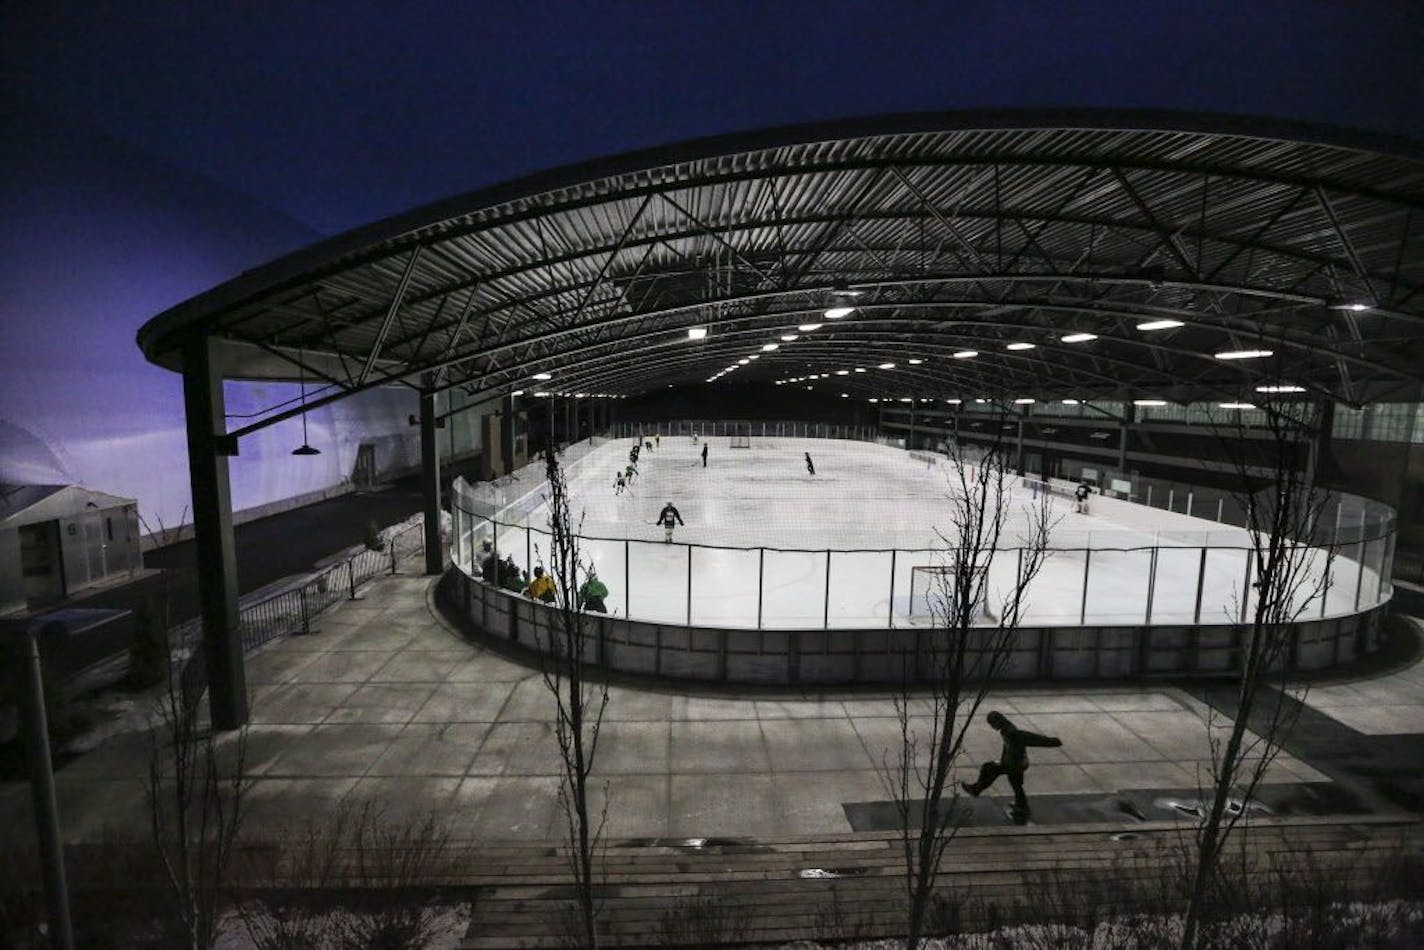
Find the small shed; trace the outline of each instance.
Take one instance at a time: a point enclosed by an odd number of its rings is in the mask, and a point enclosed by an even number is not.
[[[130,576],[142,568],[137,501],[70,485],[0,485],[0,613],[14,613],[60,603],[83,589],[105,581]]]

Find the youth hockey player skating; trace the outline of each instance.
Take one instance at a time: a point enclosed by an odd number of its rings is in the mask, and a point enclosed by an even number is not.
[[[675,525],[685,525],[676,507],[669,501],[664,506],[655,523],[661,524],[665,530],[665,543],[672,542]]]
[[[627,486],[625,474],[621,471],[616,474],[614,486],[615,490],[615,495],[621,495]]]
[[[816,474],[814,465],[811,457],[807,451],[804,455],[806,465],[808,473],[813,476]]]

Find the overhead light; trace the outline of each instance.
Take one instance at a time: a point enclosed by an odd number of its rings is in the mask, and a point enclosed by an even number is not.
[[[849,398],[847,393],[841,393],[839,398]]]
[[[912,403],[913,399],[909,397],[902,397],[899,401],[903,403]]]
[[[1019,350],[1027,350],[1035,348],[1035,344],[1027,342],[1015,342],[1006,345],[1006,349],[1018,351]]]
[[[892,362],[885,363],[879,364],[877,368],[884,370],[888,370],[896,368],[896,364]]]
[[[976,404],[984,404],[988,401],[983,398],[976,398],[975,401]]]
[[[953,405],[959,405],[963,403],[961,399],[954,398],[952,399],[946,399],[946,403]]]
[[[1076,333],[1067,335],[1060,338],[1061,342],[1070,344],[1075,343],[1087,342],[1098,338],[1096,334],[1082,332],[1084,333]]]
[[[1219,408],[1237,410],[1253,410],[1257,408],[1254,404],[1241,402],[1226,402],[1218,404]]]
[[[738,360],[737,363],[739,365],[748,365],[749,360],[744,358],[745,359]]]
[[[1185,324],[1181,321],[1166,319],[1150,321],[1137,324],[1136,329],[1140,331],[1150,331],[1180,327]]]
[[[550,393],[546,391],[536,391],[533,395],[537,398],[544,398],[549,397]]]
[[[1161,407],[1167,405],[1167,401],[1158,399],[1139,399],[1133,401],[1134,406],[1149,407]]]
[[[820,323],[809,323],[798,325],[798,330],[805,332],[811,332],[819,329],[824,325]]]
[[[779,348],[779,344],[775,343],[770,343],[762,346],[761,349],[764,352],[771,352],[776,350]]]
[[[760,358],[760,353],[756,354],[751,354],[746,358],[749,360],[755,360]]]
[[[872,397],[867,400],[871,403],[877,403],[880,401],[876,398]]]
[[[1034,404],[1036,400],[1032,398],[1019,398],[1014,400],[1016,405],[1029,405]]]
[[[1252,359],[1270,357],[1274,355],[1272,350],[1260,349],[1255,350],[1244,350],[1219,352],[1215,354],[1215,358],[1222,360]]]
[[[963,351],[958,351],[953,354],[953,358],[958,359],[964,359],[976,357],[979,353],[974,350],[961,350]]]
[[[1335,298],[1326,301],[1326,307],[1333,310],[1356,312],[1363,312],[1372,308],[1372,303],[1361,298]]]
[[[1060,404],[1067,405],[1079,405],[1079,400],[1069,398],[1067,399],[1062,399]]]
[[[854,369],[855,374],[856,373],[862,373],[866,372],[866,369],[858,367]]]
[[[851,297],[853,298],[863,295],[864,291],[857,289],[850,288],[843,282],[837,281],[833,289],[833,293],[837,296]]]
[[[512,397],[516,397],[524,395],[524,390],[519,390],[511,391],[510,396]]]
[[[799,338],[797,334],[785,334],[780,337],[781,341],[788,342],[794,341]]]
[[[921,365],[924,361],[921,359],[916,358],[908,360],[909,365]]]
[[[839,370],[841,371],[836,371],[836,375],[841,376],[845,376],[850,374],[850,371],[846,370]]]
[[[844,318],[854,312],[855,308],[848,306],[839,306],[826,309],[824,312],[825,317],[832,320]]]
[[[541,381],[546,381],[551,379],[552,375],[548,373],[537,373],[532,376],[533,379]]]
[[[687,332],[688,338],[692,340],[697,340],[706,338],[708,330],[704,327],[690,327]]]
[[[922,397],[920,401],[923,403],[928,403],[934,401],[928,397]]]
[[[575,393],[573,398],[580,399],[585,398],[587,394],[585,393]]]
[[[1280,384],[1276,385],[1264,385],[1255,387],[1256,392],[1272,394],[1281,393],[1302,393],[1306,392],[1305,387],[1292,384]]]

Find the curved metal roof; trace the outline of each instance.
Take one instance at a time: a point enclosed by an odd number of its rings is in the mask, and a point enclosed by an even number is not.
[[[545,173],[452,199],[335,238],[246,274],[152,319],[138,334],[148,359],[178,369],[183,341],[198,333],[220,339],[227,375],[321,378],[330,388],[310,406],[390,382],[493,394],[519,389],[621,394],[707,380],[743,358],[750,361],[720,381],[788,379],[822,373],[851,395],[1237,399],[1260,384],[1289,383],[1349,404],[1400,394],[1415,398],[1424,373],[1424,153],[1412,142],[1236,117],[1143,113],[1069,112],[914,115],[773,130],[654,149]],[[1217,352],[1273,350],[1270,358],[1221,361]],[[856,308],[842,320],[823,317],[837,303]],[[1165,319],[1182,325],[1153,331],[1139,325]],[[1095,334],[1088,342],[1063,342],[1073,332]],[[701,341],[687,339],[696,325],[709,330]]]

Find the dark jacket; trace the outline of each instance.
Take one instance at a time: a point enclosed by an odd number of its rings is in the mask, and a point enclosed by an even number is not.
[[[1022,772],[1029,766],[1026,748],[1030,746],[1043,747],[1058,747],[1062,745],[1061,740],[1055,737],[1048,737],[1025,730],[1021,730],[1009,723],[1000,732],[1003,744],[999,764],[1007,772]]]
[[[672,504],[666,504],[658,516],[655,523],[666,526],[671,526],[675,518],[676,524],[685,524],[678,511]]]

